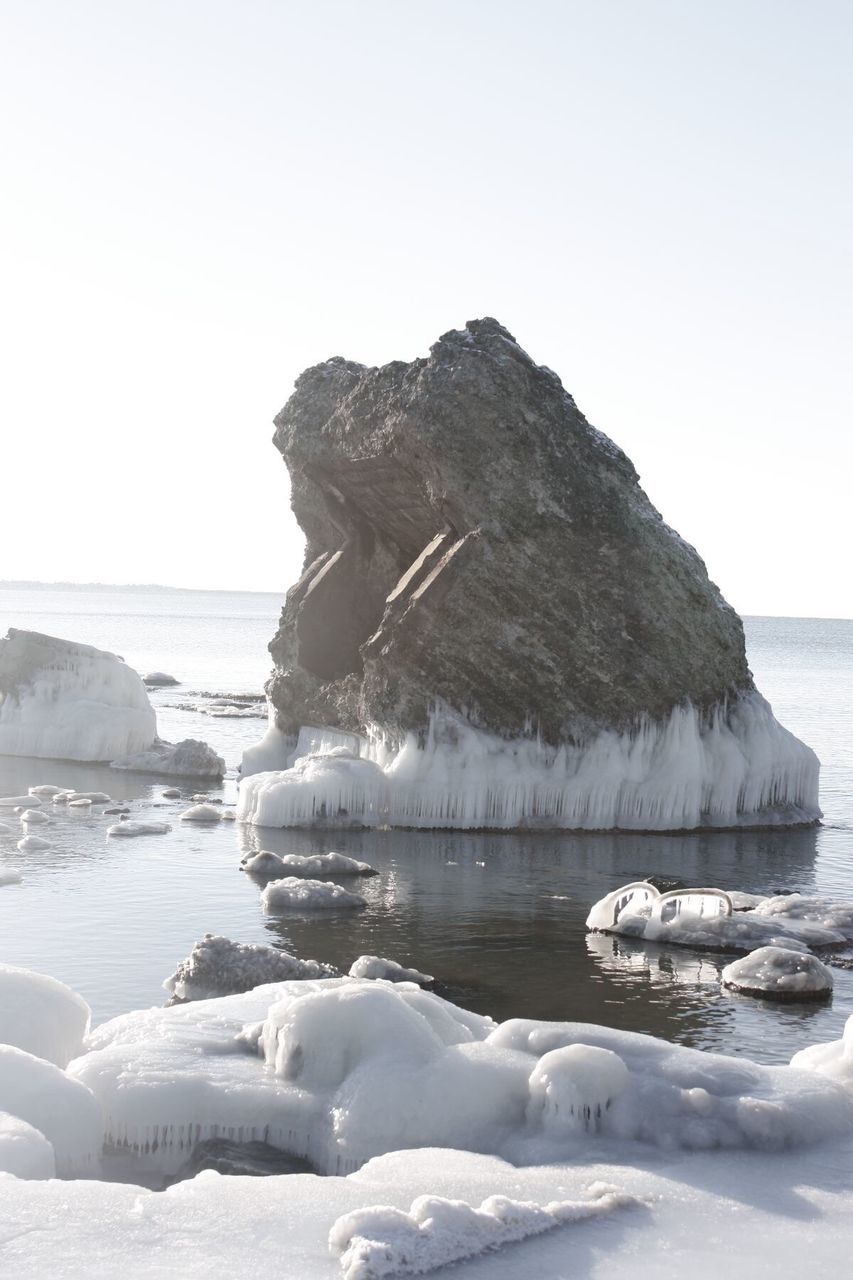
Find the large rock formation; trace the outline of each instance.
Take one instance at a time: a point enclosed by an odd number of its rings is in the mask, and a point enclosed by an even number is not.
[[[780,727],[753,688],[740,620],[711,581],[698,554],[665,524],[646,496],[629,459],[585,419],[553,371],[535,364],[500,324],[487,318],[442,336],[427,358],[370,369],[337,357],[304,372],[276,422],[275,442],[291,472],[293,509],[307,539],[305,571],[290,591],[271,650],[276,667],[268,688],[275,719],[266,754],[248,760],[246,772],[270,762],[277,735],[292,746],[301,727],[312,724],[369,737],[356,751],[387,766],[393,752],[408,743],[409,782],[431,786],[412,750],[501,755],[503,743],[532,768],[546,767],[549,787],[565,790],[552,768],[562,750],[564,782],[588,767],[593,743],[606,748],[598,779],[615,803],[565,802],[538,796],[534,813],[513,811],[522,822],[556,820],[558,825],[692,825],[759,814],[802,821],[816,815],[816,760]],[[698,791],[686,806],[656,799],[669,816],[655,818],[646,800],[634,823],[624,811],[624,787],[660,773],[667,730],[672,764],[684,774],[685,733],[695,756],[721,738],[740,755],[750,734],[773,738],[771,772],[760,781],[748,769],[728,778],[725,798],[712,795],[722,763],[692,761]],[[489,786],[511,787],[521,776],[511,768],[490,774]],[[462,824],[497,825],[481,807]],[[615,740],[627,763],[611,770]],[[647,758],[638,776],[637,743]]]

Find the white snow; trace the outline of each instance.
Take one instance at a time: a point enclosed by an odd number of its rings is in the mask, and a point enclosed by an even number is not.
[[[334,976],[333,967],[314,960],[303,960],[276,948],[236,942],[224,937],[206,934],[202,941],[195,943],[189,957],[178,964],[176,972],[164,981],[162,987],[181,1000],[199,1000],[247,991],[263,984],[282,981]]]
[[[131,771],[162,774],[175,776],[221,778],[225,772],[225,762],[209,745],[199,740],[186,739],[177,744],[173,744],[158,740],[144,751],[111,760],[111,768]]]
[[[23,1179],[48,1179],[56,1176],[56,1163],[52,1145],[42,1133],[18,1117],[0,1111],[0,1173],[8,1173]]]
[[[777,723],[766,700],[754,693],[702,717],[692,706],[677,707],[663,724],[643,719],[632,733],[603,732],[585,744],[550,748],[534,737],[509,741],[477,729],[445,707],[435,710],[424,746],[411,734],[399,749],[374,733],[367,742],[331,730],[325,743],[314,729],[301,738],[291,759],[288,741],[273,726],[260,745],[244,755],[238,818],[267,826],[398,826],[432,828],[682,829],[815,821],[818,817],[818,760],[812,751]]]
[[[165,834],[173,830],[170,824],[160,821],[128,820],[111,825],[107,829],[106,836],[132,837],[150,834]]]
[[[8,690],[0,698],[0,754],[91,761],[104,761],[147,749],[154,741],[156,730],[155,715],[140,677],[117,656],[92,647],[33,632],[11,629],[0,643],[0,686]]]
[[[366,900],[360,895],[352,892],[334,883],[302,878],[295,875],[269,882],[260,895],[264,910],[269,914],[285,910],[327,911],[332,910],[361,908],[367,905]]]
[[[419,971],[413,968],[407,968],[392,960],[372,955],[362,955],[355,960],[349,970],[349,976],[363,979],[384,980],[394,982],[410,982],[420,985],[431,985],[434,980],[433,976]]]
[[[24,852],[42,851],[51,847],[49,840],[33,835],[26,835],[17,842],[17,848]]]
[[[240,868],[248,873],[260,876],[269,876],[280,878],[284,877],[284,865],[280,856],[271,851],[261,850],[256,853],[247,855],[241,859]]]
[[[379,1280],[390,1276],[423,1274],[569,1224],[612,1212],[617,1208],[638,1205],[636,1198],[605,1184],[592,1184],[585,1200],[552,1201],[544,1205],[497,1195],[486,1198],[477,1209],[466,1202],[427,1195],[416,1198],[408,1212],[389,1206],[372,1206],[346,1214],[335,1223],[329,1235],[329,1251],[339,1259],[344,1280]]]
[[[853,1094],[853,1015],[847,1019],[841,1040],[809,1047],[798,1052],[791,1058],[791,1067],[814,1071],[836,1082]]]
[[[332,876],[371,876],[377,873],[371,865],[335,852],[326,854],[305,856],[293,854],[279,855],[263,850],[240,860],[243,869],[259,874],[270,874],[274,872],[281,876],[314,879]]]
[[[0,1109],[26,1122],[42,1133],[52,1145],[55,1153],[57,1174],[61,1177],[97,1175],[103,1142],[103,1118],[100,1105],[87,1087],[49,1062],[13,1046],[0,1044]]]
[[[628,1089],[631,1079],[629,1070],[621,1057],[610,1049],[575,1043],[549,1051],[540,1058],[529,1078],[530,1098],[527,1108],[527,1121],[541,1124],[545,1132],[557,1139],[574,1132],[599,1130],[602,1126],[606,1110]]]
[[[48,824],[51,820],[45,812],[39,809],[29,808],[20,815],[21,822],[30,825]]]
[[[743,993],[787,999],[798,999],[822,997],[830,994],[834,985],[831,970],[814,956],[805,951],[766,945],[724,967],[721,976],[722,985]]]
[[[201,823],[214,822],[218,822],[221,817],[221,811],[219,807],[215,805],[207,803],[200,803],[190,807],[180,815],[181,820]]]
[[[83,1042],[89,1028],[91,1012],[85,1000],[65,984],[51,977],[0,963],[0,1043],[14,1046],[63,1068],[82,1051]]]

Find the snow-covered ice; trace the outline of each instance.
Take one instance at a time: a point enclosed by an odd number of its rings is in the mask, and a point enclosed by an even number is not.
[[[164,981],[163,987],[180,1000],[199,1000],[248,991],[260,985],[287,980],[312,979],[334,976],[336,972],[332,966],[313,960],[302,960],[277,948],[236,942],[221,936],[206,934],[202,941],[195,943],[189,957],[179,963],[175,973]]]
[[[22,1179],[48,1179],[56,1176],[56,1163],[52,1145],[40,1131],[21,1119],[0,1110],[0,1173],[8,1173]]]
[[[0,808],[7,809],[19,809],[23,810],[30,807],[37,808],[41,802],[37,797],[28,794],[23,796],[13,796],[0,797]]]
[[[434,980],[433,976],[412,968],[407,968],[392,960],[372,955],[362,955],[355,960],[349,970],[349,976],[356,978],[380,980],[395,982],[410,982],[423,986],[432,984]]]
[[[21,874],[13,868],[0,866],[0,887],[16,884],[20,884],[22,880]]]
[[[199,823],[218,822],[221,818],[221,811],[218,806],[208,803],[199,803],[192,806],[180,815],[181,820]]]
[[[83,1042],[89,1028],[91,1012],[87,1002],[69,987],[52,977],[0,963],[0,1043],[14,1046],[63,1068],[82,1051]]]
[[[293,854],[280,855],[262,850],[255,854],[248,855],[241,860],[242,869],[260,875],[276,874],[282,877],[286,876],[309,879],[315,879],[333,876],[372,876],[377,874],[375,868],[366,863],[335,852],[326,854],[305,856]]]
[[[841,1039],[829,1043],[811,1046],[796,1053],[791,1060],[791,1067],[806,1069],[817,1072],[837,1082],[853,1094],[853,1015],[846,1022]]]
[[[108,826],[106,836],[127,838],[151,834],[168,834],[172,829],[171,825],[165,822],[148,820],[129,820]]]
[[[742,993],[784,1000],[802,1000],[826,998],[832,993],[833,977],[830,969],[809,952],[788,947],[766,946],[757,949],[726,966],[721,973],[721,984]]]
[[[187,739],[175,744],[158,740],[144,751],[128,755],[111,761],[112,768],[130,771],[196,778],[206,777],[219,779],[225,774],[225,761],[207,744],[199,740]]]
[[[76,797],[67,799],[67,805],[69,809],[74,808],[88,808],[92,806],[92,801],[86,797]]]
[[[363,897],[331,882],[300,878],[296,876],[288,876],[271,882],[262,890],[261,899],[264,910],[268,913],[289,910],[322,911],[363,908],[368,904]]]
[[[280,856],[271,851],[262,850],[255,853],[246,855],[241,860],[240,869],[254,875],[279,878],[284,876],[284,865]]]
[[[10,1045],[0,1044],[0,1109],[26,1122],[42,1133],[53,1146],[59,1177],[92,1176],[98,1174],[103,1142],[103,1118],[100,1105],[87,1087],[48,1061]]]
[[[17,848],[23,852],[29,852],[42,851],[51,847],[50,841],[37,836],[28,834],[17,842]]]
[[[813,752],[777,723],[766,700],[756,693],[704,716],[690,706],[678,706],[662,724],[644,718],[631,733],[603,732],[585,744],[550,748],[534,737],[509,741],[475,728],[445,707],[434,711],[425,744],[411,734],[400,748],[375,734],[368,741],[330,731],[310,731],[294,747],[273,725],[259,746],[244,754],[238,816],[245,821],[268,826],[396,826],[434,828],[525,828],[669,830],[814,822],[818,817],[818,762]]]
[[[28,808],[20,816],[21,822],[31,825],[37,825],[48,824],[51,819],[42,809]]]

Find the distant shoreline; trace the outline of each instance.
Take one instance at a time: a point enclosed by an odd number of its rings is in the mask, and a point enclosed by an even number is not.
[[[270,590],[249,590],[242,588],[219,587],[215,588],[199,588],[168,586],[159,584],[122,584],[100,583],[46,582],[30,580],[0,580],[0,590],[59,590],[72,592],[83,591],[96,591],[109,593],[120,592],[161,593],[230,594],[272,595],[282,600],[286,592],[287,586],[278,591]]]

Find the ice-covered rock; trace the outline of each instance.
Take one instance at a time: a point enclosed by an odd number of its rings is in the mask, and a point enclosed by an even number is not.
[[[0,1111],[0,1173],[8,1173],[22,1179],[47,1179],[56,1175],[56,1163],[52,1145],[41,1132],[18,1117]]]
[[[53,796],[69,789],[53,784],[38,784],[28,788],[30,796],[40,798],[52,799]]]
[[[240,817],[266,825],[308,825],[317,820],[399,826],[671,829],[814,821],[819,816],[815,754],[781,727],[752,683],[740,620],[710,581],[700,557],[659,518],[626,455],[585,420],[553,371],[536,365],[498,321],[486,318],[441,336],[426,359],[369,368],[338,358],[304,371],[276,423],[275,443],[290,469],[292,507],[308,538],[303,575],[289,592],[271,651],[276,666],[267,688],[273,716],[263,743],[244,756],[243,774],[282,771],[284,786],[243,784]],[[337,786],[315,761],[330,748],[297,743],[305,727],[368,741],[368,749],[344,743],[355,759],[340,764]],[[385,783],[362,766],[378,764]],[[292,774],[306,756],[315,762]]]
[[[169,687],[181,684],[173,675],[158,671],[149,673],[142,677],[144,685],[151,687]]]
[[[225,762],[209,745],[199,740],[186,739],[176,745],[159,740],[144,751],[110,761],[112,768],[139,772],[165,774],[175,776],[221,778],[225,772]]]
[[[171,825],[162,821],[139,820],[129,820],[110,825],[107,829],[107,836],[115,837],[115,836],[127,838],[151,834],[168,834],[172,829]]]
[[[329,1235],[330,1253],[339,1258],[343,1280],[381,1280],[385,1277],[425,1274],[465,1259],[472,1258],[571,1223],[611,1213],[618,1208],[640,1204],[635,1197],[605,1184],[590,1185],[587,1199],[554,1201],[541,1205],[497,1195],[486,1198],[477,1208],[463,1201],[427,1195],[415,1199],[409,1211],[387,1206],[372,1206],[350,1212],[336,1221]]]
[[[181,791],[176,788],[168,788],[162,792],[163,798],[170,799],[177,799],[181,797]]]
[[[104,761],[149,749],[156,736],[155,715],[140,677],[116,655],[88,646],[34,632],[10,629],[5,639],[0,640],[0,754],[89,761]]]
[[[210,803],[199,803],[192,806],[180,815],[181,820],[198,823],[214,823],[219,821],[221,817],[221,810],[216,806]]]
[[[83,1041],[89,1027],[91,1012],[86,1001],[65,984],[51,977],[0,963],[0,1043],[11,1045],[64,1068],[70,1060],[81,1052]]]
[[[853,1015],[847,1019],[842,1036],[839,1040],[823,1044],[814,1045],[795,1053],[791,1060],[791,1068],[811,1070],[836,1082],[853,1094]]]
[[[395,982],[411,982],[423,986],[431,985],[434,981],[433,976],[419,971],[413,968],[407,968],[392,960],[372,955],[362,955],[355,960],[349,970],[349,975],[354,978],[380,980]]]
[[[741,993],[778,1000],[799,1001],[828,998],[832,991],[833,981],[831,970],[813,955],[806,951],[772,945],[759,948],[726,966],[721,975],[722,985]]]
[[[547,1134],[558,1139],[581,1131],[597,1131],[602,1128],[606,1112],[629,1087],[631,1077],[625,1061],[611,1049],[575,1043],[546,1052],[538,1061],[529,1079],[530,1098],[527,1110],[528,1121],[539,1123]]]
[[[76,797],[67,799],[67,806],[69,809],[76,808],[87,809],[92,806],[92,801],[86,797]]]
[[[111,803],[111,798],[107,793],[100,791],[83,792],[75,790],[67,795],[67,803],[71,804],[77,802],[88,802],[93,805],[97,806],[106,805]]]
[[[240,866],[241,870],[254,875],[279,878],[283,878],[285,874],[282,858],[278,855],[271,851],[262,850],[252,854],[246,855],[241,859]]]
[[[34,835],[27,834],[17,842],[17,848],[23,852],[33,852],[46,850],[51,847],[50,841]]]
[[[0,809],[19,809],[23,810],[30,807],[37,808],[42,802],[36,797],[28,794],[24,796],[13,796],[0,797]]]
[[[22,883],[22,876],[15,868],[0,866],[0,887]]]
[[[30,825],[41,825],[50,823],[50,818],[43,810],[30,808],[24,811],[20,816],[21,822]]]
[[[200,1000],[248,991],[260,985],[289,980],[312,979],[336,976],[334,967],[314,960],[302,960],[276,948],[236,942],[221,936],[206,934],[202,941],[195,943],[189,956],[178,964],[176,971],[162,983],[165,989],[180,1000]]]
[[[241,860],[242,869],[261,874],[269,874],[274,871],[282,877],[286,876],[309,879],[315,879],[333,876],[372,876],[377,874],[376,870],[369,864],[335,852],[319,855],[301,855],[291,854],[281,855],[260,851]]]
[[[49,1062],[13,1046],[0,1044],[0,1109],[24,1121],[43,1134],[53,1147],[59,1177],[92,1176],[97,1175],[103,1143],[103,1117],[100,1106],[90,1089]]]
[[[271,913],[289,910],[322,911],[363,908],[368,904],[362,896],[331,882],[300,878],[296,876],[287,876],[282,879],[270,882],[261,893],[261,901],[265,911]]]

